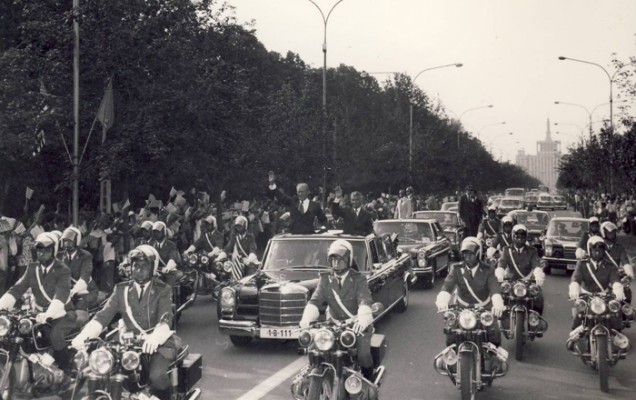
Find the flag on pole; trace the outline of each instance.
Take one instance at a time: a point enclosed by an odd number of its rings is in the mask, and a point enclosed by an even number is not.
[[[36,149],[37,153],[40,153],[44,146],[46,142],[45,135],[44,131],[41,128],[40,130],[36,135]]]
[[[169,196],[172,197],[176,195],[177,194],[177,190],[176,190],[173,185],[172,188],[171,188]]]
[[[122,207],[122,211],[130,207],[131,205],[130,201],[128,200],[130,199],[126,199],[126,201],[124,203]]]
[[[26,199],[31,199],[34,192],[34,190],[28,187],[26,187],[26,191],[25,195]]]
[[[106,133],[109,128],[112,127],[114,119],[114,105],[112,83],[112,77],[109,81],[107,88],[97,113],[97,118],[101,123],[103,128],[102,143],[104,143],[106,139]]]

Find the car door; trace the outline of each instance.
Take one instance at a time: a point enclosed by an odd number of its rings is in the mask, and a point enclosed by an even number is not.
[[[439,223],[435,221],[432,226],[436,241],[436,248],[435,252],[436,256],[436,266],[438,271],[448,267],[449,260],[451,251],[451,244],[449,240],[444,233],[443,229]]]
[[[372,237],[366,241],[369,257],[371,270],[365,272],[368,276],[369,287],[371,291],[374,302],[381,302],[385,307],[388,306],[389,296],[389,288],[387,285],[387,275],[388,277],[386,266],[379,257],[383,254],[378,252],[378,247],[376,242]]]

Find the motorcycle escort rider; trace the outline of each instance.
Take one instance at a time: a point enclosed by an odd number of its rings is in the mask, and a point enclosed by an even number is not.
[[[634,278],[634,272],[625,248],[622,244],[617,243],[617,234],[618,228],[614,223],[607,221],[601,224],[601,233],[607,246],[606,257],[618,270],[624,272],[625,275],[632,279]],[[631,304],[632,295],[630,287],[624,287],[626,301]]]
[[[510,246],[513,244],[512,235],[512,229],[515,224],[513,219],[509,216],[504,216],[501,220],[502,231],[497,233],[495,238],[492,243],[492,247],[500,250],[506,246]]]
[[[69,227],[62,232],[61,240],[61,244],[64,251],[60,256],[61,260],[71,271],[71,278],[72,286],[70,294],[77,316],[77,320],[79,327],[89,320],[88,310],[98,303],[98,289],[96,283],[92,278],[93,262],[91,253],[80,247],[82,236],[80,230],[74,227]]]
[[[253,235],[247,231],[248,219],[240,214],[234,219],[234,224],[230,238],[222,253],[218,257],[219,260],[226,258],[228,254],[231,255],[233,260],[241,260],[245,267],[244,271],[239,271],[239,266],[235,264],[232,273],[233,277],[238,280],[243,276],[249,275],[255,272],[258,261],[256,254],[257,248],[255,239]]]
[[[321,274],[320,280],[316,289],[306,306],[300,324],[300,328],[305,329],[309,327],[311,322],[317,320],[320,314],[319,307],[328,304],[327,313],[328,317],[339,321],[343,321],[351,318],[358,317],[352,329],[358,336],[356,343],[358,359],[363,376],[370,381],[373,381],[373,361],[371,353],[371,337],[373,333],[373,318],[371,306],[373,301],[366,277],[359,272],[354,260],[352,246],[347,240],[339,239],[331,243],[327,254],[328,263],[332,271]]]
[[[495,238],[500,231],[501,225],[501,220],[497,217],[496,212],[496,207],[492,205],[488,207],[487,213],[487,217],[483,219],[478,228],[477,239],[486,241],[487,238]]]
[[[505,311],[505,307],[499,284],[492,268],[479,260],[480,254],[480,241],[475,237],[467,237],[462,241],[460,249],[463,260],[460,264],[454,264],[444,281],[442,288],[436,299],[435,303],[439,312],[447,312],[451,294],[457,288],[456,299],[457,303],[463,307],[485,307],[492,302],[492,313],[499,319]],[[501,333],[498,323],[493,323],[487,330],[487,340],[498,348],[501,344]],[[453,335],[447,335],[447,345],[454,343]],[[500,362],[494,356],[492,360],[495,364]]]
[[[35,241],[35,250],[38,262],[29,264],[23,275],[0,299],[0,309],[11,309],[27,290],[31,288],[34,298],[34,307],[37,311],[36,321],[41,324],[49,322],[51,326],[49,337],[53,351],[53,356],[59,368],[68,372],[71,366],[71,354],[65,342],[65,337],[78,327],[76,322],[77,318],[73,304],[70,300],[71,284],[71,272],[69,268],[56,258],[59,244],[56,236],[47,232],[39,234]],[[69,374],[65,372],[65,379],[70,383]]]
[[[202,234],[195,243],[190,246],[185,252],[187,254],[201,250],[205,252],[210,257],[214,257],[220,254],[223,245],[224,237],[223,233],[217,230],[217,222],[214,216],[209,215],[201,220],[201,230]]]
[[[181,258],[176,244],[167,238],[167,228],[165,223],[161,221],[156,221],[152,227],[152,233],[154,240],[151,245],[156,249],[159,256],[160,272],[165,282],[172,286],[176,283],[182,274],[176,267],[181,263]]]
[[[589,238],[596,236],[598,237],[602,237],[600,230],[600,223],[598,218],[594,216],[589,218],[589,231],[583,232],[579,241],[577,245],[577,249],[575,253],[576,258],[580,260],[583,259],[589,255],[586,251],[588,243]]]
[[[495,270],[495,275],[500,283],[506,278],[516,280],[521,279],[527,279],[534,277],[537,286],[541,288],[545,280],[545,276],[538,253],[536,248],[527,244],[527,229],[525,225],[519,224],[513,227],[512,231],[513,241],[513,245],[504,247],[496,269]],[[543,292],[540,289],[534,302],[534,310],[542,315],[544,304]],[[510,319],[504,318],[501,323],[506,324]]]
[[[135,240],[135,247],[139,246],[144,244],[151,245],[153,240],[152,232],[153,222],[147,220],[142,222],[139,229],[138,236]]]
[[[144,339],[142,351],[150,356],[148,365],[143,368],[147,371],[152,394],[160,399],[169,399],[170,378],[167,372],[170,364],[175,360],[182,341],[170,328],[173,319],[172,308],[172,288],[161,280],[153,277],[158,271],[160,263],[160,258],[156,249],[148,245],[139,245],[128,254],[132,270],[132,280],[117,284],[107,303],[72,341],[71,346],[76,349],[81,350],[85,347],[87,340],[97,338],[103,329],[108,326],[116,315],[121,314],[126,330],[140,336]]]
[[[577,264],[569,285],[569,296],[570,300],[575,300],[583,290],[589,293],[597,293],[607,291],[611,289],[617,300],[621,301],[625,300],[624,288],[620,280],[617,268],[607,259],[606,254],[607,246],[602,238],[598,236],[593,236],[588,240],[587,247],[590,258],[585,260],[579,260]],[[574,312],[572,329],[576,329],[581,323],[578,313]],[[612,328],[621,331],[621,321],[617,319],[611,322]]]

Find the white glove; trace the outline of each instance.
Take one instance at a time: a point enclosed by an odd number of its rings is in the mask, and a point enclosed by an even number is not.
[[[612,286],[612,290],[616,298],[616,300],[620,301],[624,301],[625,299],[624,288],[621,282],[615,282]]]
[[[497,293],[491,296],[492,304],[492,312],[497,318],[501,317],[501,316],[505,310],[505,307],[503,299],[501,295]]]
[[[533,274],[537,285],[540,286],[542,286],[544,284],[545,280],[545,274],[542,268],[538,267],[533,270]]]
[[[75,284],[71,290],[70,296],[72,297],[75,294],[80,293],[87,292],[87,288],[88,286],[86,282],[81,278],[77,280]]]
[[[586,251],[580,248],[577,248],[575,252],[575,255],[576,259],[581,260],[585,258],[587,254]]]
[[[222,253],[222,252],[218,247],[214,247],[214,249],[210,252],[208,253],[208,257],[212,258],[217,256],[218,255]]]
[[[248,257],[245,260],[245,264],[256,264],[258,263],[258,259],[256,255],[254,253],[250,253]]]
[[[61,301],[57,299],[53,299],[50,304],[46,312],[38,314],[36,317],[37,323],[45,323],[48,318],[55,320],[63,317],[66,315],[65,304],[61,302]]]
[[[504,281],[505,275],[505,270],[502,268],[500,267],[496,267],[494,273],[497,279],[500,283]]]
[[[151,334],[145,336],[145,340],[142,346],[142,351],[148,354],[152,354],[156,351],[158,347],[162,345],[172,336],[173,332],[166,323],[160,323],[154,330]]]
[[[489,247],[486,252],[486,257],[490,259],[491,258],[493,258],[497,250],[493,247]]]
[[[173,271],[177,269],[177,266],[175,261],[171,259],[171,260],[168,261],[166,265],[162,271],[162,273],[167,273]]]
[[[633,267],[629,264],[625,264],[623,267],[623,271],[624,271],[626,275],[632,279],[634,279],[634,274]]]
[[[319,309],[315,305],[311,304],[307,304],[304,310],[303,315],[299,324],[301,329],[305,329],[309,327],[310,323],[318,319],[320,314]]]
[[[569,285],[569,296],[570,300],[574,300],[579,296],[580,290],[580,285],[576,282],[571,282]]]
[[[445,291],[440,291],[438,295],[437,296],[435,304],[438,308],[438,312],[444,312],[448,310],[448,304],[451,298],[451,294]]]
[[[217,261],[221,261],[226,259],[228,258],[227,254],[223,251],[221,251],[218,256],[217,259]]]
[[[103,327],[100,323],[94,320],[90,320],[85,326],[82,330],[71,342],[71,347],[77,350],[81,350],[85,348],[85,343],[87,340],[97,338],[102,331]]]
[[[48,318],[49,318],[47,314],[43,312],[42,313],[38,313],[35,318],[37,323],[42,324],[46,323]]]
[[[185,250],[184,254],[188,254],[193,252],[197,249],[196,248],[194,245],[190,245],[188,249]]]
[[[367,329],[367,327],[373,323],[373,316],[372,311],[370,307],[365,305],[361,305],[358,309],[357,320],[354,325],[353,328],[354,333],[359,334]]]
[[[16,299],[11,294],[7,293],[5,293],[0,299],[0,309],[12,309],[16,303]]]

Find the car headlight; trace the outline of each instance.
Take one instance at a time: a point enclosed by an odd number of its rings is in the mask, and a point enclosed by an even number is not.
[[[114,359],[112,353],[106,349],[100,348],[91,353],[89,359],[89,366],[92,372],[99,375],[105,375],[109,373],[112,369],[114,363]]]
[[[209,260],[209,257],[206,255],[202,255],[200,259],[202,264],[208,264]]]
[[[578,312],[583,312],[586,310],[587,306],[587,304],[585,300],[581,299],[577,299],[575,302],[575,308],[576,308]]]
[[[459,325],[464,329],[469,330],[474,329],[477,323],[477,320],[474,312],[470,310],[464,310],[460,312],[459,317]]]
[[[223,269],[224,271],[229,273],[232,269],[232,262],[228,260],[223,263]]]
[[[445,326],[449,328],[454,328],[456,324],[457,320],[457,317],[455,313],[451,311],[448,311],[444,313]]]
[[[221,311],[233,311],[236,304],[235,291],[234,289],[227,287],[222,289],[221,294]]]
[[[597,314],[598,315],[603,314],[606,310],[606,304],[604,300],[598,297],[594,297],[591,301],[590,303],[590,307],[593,313]]]
[[[491,326],[494,322],[495,320],[494,315],[490,312],[488,311],[484,311],[480,316],[480,320],[483,326],[487,327]]]
[[[299,335],[298,340],[300,345],[303,347],[309,347],[313,341],[313,336],[311,331],[309,330],[304,330],[299,333]]]
[[[19,321],[18,330],[20,334],[25,335],[29,334],[32,330],[33,326],[33,322],[28,318],[24,318]]]
[[[544,248],[544,255],[549,257],[552,256],[554,247],[552,243],[548,241],[545,241]]]
[[[427,266],[427,260],[424,258],[418,258],[418,266],[421,268],[423,268]]]
[[[526,285],[520,282],[519,282],[514,285],[513,290],[515,296],[520,297],[525,297],[527,293],[527,289]]]
[[[335,338],[334,334],[330,330],[324,329],[319,329],[314,338],[314,342],[316,347],[321,351],[326,351],[330,350],[333,346],[335,342]]]
[[[501,292],[504,294],[506,294],[510,293],[511,289],[511,284],[508,282],[506,281],[501,283]]]
[[[610,312],[615,313],[619,312],[621,308],[621,307],[620,303],[616,300],[612,300],[608,303],[608,307],[610,311]]]
[[[188,258],[188,262],[193,265],[197,263],[197,260],[198,258],[196,254],[190,254]]]
[[[132,371],[137,369],[140,363],[140,358],[139,353],[129,350],[123,353],[121,361],[122,366],[125,370]]]
[[[9,318],[5,316],[0,316],[0,336],[3,337],[7,335],[10,331],[11,327],[11,322]]]
[[[345,390],[350,394],[354,395],[360,393],[362,389],[362,381],[359,376],[355,374],[351,374],[345,381]]]
[[[345,330],[340,336],[339,340],[342,346],[346,348],[349,348],[355,345],[356,341],[356,336],[354,332],[350,330]]]

